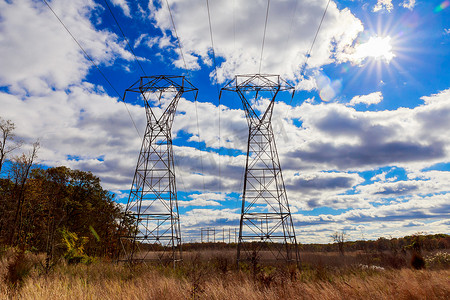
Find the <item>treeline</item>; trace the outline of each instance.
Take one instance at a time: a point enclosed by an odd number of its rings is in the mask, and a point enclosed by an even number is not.
[[[74,243],[76,247],[82,247],[85,254],[92,256],[112,256],[117,246],[116,239],[118,227],[118,221],[121,217],[119,205],[114,201],[114,195],[101,187],[99,178],[88,172],[73,170],[66,167],[58,167],[45,169],[36,167],[30,171],[25,181],[17,175],[24,172],[10,172],[8,177],[0,179],[0,243],[4,245],[22,248],[29,251],[47,253],[48,258],[59,257],[67,248],[67,242]],[[11,170],[22,168],[17,162],[11,162]]]
[[[424,250],[429,251],[444,249],[450,249],[450,235],[446,234],[428,234],[418,233],[414,235],[397,238],[387,238],[381,237],[376,240],[368,240],[346,241],[341,245],[337,242],[325,244],[299,244],[299,250],[303,252],[339,252],[346,251],[350,252],[357,251],[375,252],[390,251],[396,252],[413,250],[418,251]],[[183,251],[212,250],[226,250],[235,249],[237,245],[236,243],[208,242],[202,243],[183,243]]]
[[[383,251],[395,251],[422,250],[431,251],[441,249],[450,249],[450,235],[446,234],[430,234],[418,233],[413,235],[397,238],[387,238],[381,237],[376,240],[368,240],[346,241],[341,244],[338,242],[327,244],[302,244],[301,247],[302,251],[315,252],[330,252],[341,251],[340,248],[344,251],[360,251],[376,252]]]

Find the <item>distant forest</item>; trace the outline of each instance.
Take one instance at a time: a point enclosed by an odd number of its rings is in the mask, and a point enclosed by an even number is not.
[[[342,252],[365,251],[369,252],[392,251],[396,252],[407,251],[423,251],[421,250],[429,251],[446,249],[450,249],[450,235],[446,234],[425,234],[420,232],[410,236],[395,238],[387,238],[381,237],[376,240],[339,241],[323,244],[316,243],[306,244],[299,243],[300,252]],[[233,249],[236,247],[236,243],[227,243],[215,242],[217,243],[208,242],[206,243],[183,243],[183,250],[188,251],[194,250],[217,249]],[[330,236],[330,241],[332,241],[334,237]]]

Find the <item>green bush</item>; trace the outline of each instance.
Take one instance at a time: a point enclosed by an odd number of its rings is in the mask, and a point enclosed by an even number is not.
[[[84,253],[84,247],[88,241],[87,237],[80,237],[75,233],[64,229],[61,231],[62,235],[62,239],[64,244],[66,248],[66,252],[64,253],[64,257],[69,264],[75,264],[80,263],[88,264],[93,262],[94,258],[89,256]]]

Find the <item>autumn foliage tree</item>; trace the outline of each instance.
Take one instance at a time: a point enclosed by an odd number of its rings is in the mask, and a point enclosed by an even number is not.
[[[114,200],[114,195],[101,187],[100,179],[91,173],[77,170],[72,170],[66,167],[57,167],[48,169],[38,168],[31,170],[27,183],[22,205],[20,223],[15,222],[15,204],[17,200],[14,192],[15,182],[3,179],[0,184],[1,193],[0,198],[0,207],[3,207],[3,211],[0,215],[0,242],[13,246],[20,244],[27,246],[28,250],[47,253],[48,261],[61,255],[64,250],[62,235],[64,231],[74,233],[81,238],[87,241],[84,247],[85,253],[95,256],[108,256],[113,254],[116,246],[115,239],[118,228],[118,221],[121,216],[120,208]],[[18,237],[12,241],[8,239],[15,230]]]

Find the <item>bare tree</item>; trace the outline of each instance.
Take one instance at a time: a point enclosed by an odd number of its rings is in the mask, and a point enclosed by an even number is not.
[[[344,229],[340,232],[337,231],[332,234],[331,237],[333,240],[338,246],[339,252],[342,254],[340,255],[344,255],[344,245],[348,238],[348,236]]]
[[[39,141],[33,143],[33,147],[27,156],[25,153],[18,157],[14,158],[11,169],[12,176],[11,176],[14,183],[16,193],[17,201],[16,209],[13,222],[13,230],[11,231],[9,241],[10,245],[13,245],[15,241],[15,237],[17,230],[20,233],[22,222],[22,208],[25,197],[25,185],[27,180],[29,176],[30,170],[37,156],[37,152],[40,146]]]
[[[10,120],[5,120],[0,117],[0,174],[2,170],[2,167],[5,161],[8,154],[21,146],[22,142],[18,141],[14,141],[15,136],[14,131],[15,127],[14,123]]]

